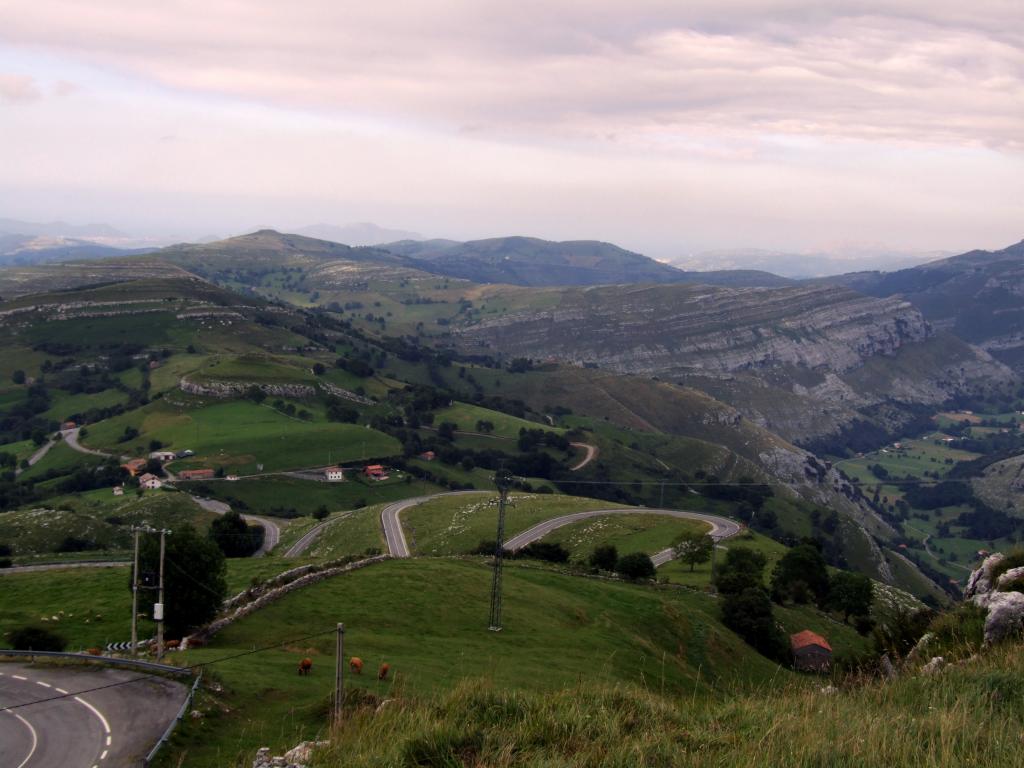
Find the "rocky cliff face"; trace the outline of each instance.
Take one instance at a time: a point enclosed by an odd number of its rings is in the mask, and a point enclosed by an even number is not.
[[[918,311],[900,299],[871,299],[841,288],[808,286],[774,289],[731,289],[697,286],[614,286],[564,292],[557,306],[546,310],[529,310],[485,317],[475,324],[457,330],[464,346],[497,350],[509,356],[554,357],[580,364],[592,363],[621,372],[654,375],[733,372],[785,364],[844,373],[874,355],[891,355],[905,345],[928,338],[931,330]]]
[[[805,440],[837,431],[857,418],[859,410],[889,401],[937,404],[958,393],[1011,381],[1012,373],[981,350],[933,330],[916,308],[899,298],[870,298],[838,286],[806,285],[778,288],[734,289],[700,286],[610,286],[562,291],[556,301],[533,302],[533,307],[475,316],[473,321],[455,329],[458,344],[466,351],[486,351],[512,357],[548,358],[625,373],[662,377],[697,387],[738,408],[744,415],[792,440]]]

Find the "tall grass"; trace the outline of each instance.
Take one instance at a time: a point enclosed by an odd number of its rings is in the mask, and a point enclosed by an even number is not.
[[[487,681],[467,680],[435,700],[399,698],[380,706],[370,698],[354,703],[332,735],[330,748],[316,760],[315,766],[472,766],[517,767],[596,766],[607,767],[686,766],[723,768],[757,766],[843,768],[910,766],[926,768],[1021,765],[1024,745],[1024,660],[1019,646],[1007,646],[934,676],[906,676],[891,682],[852,679],[835,693],[795,683],[779,690],[723,696],[719,699],[668,697],[633,686],[585,685],[550,694],[502,690]]]

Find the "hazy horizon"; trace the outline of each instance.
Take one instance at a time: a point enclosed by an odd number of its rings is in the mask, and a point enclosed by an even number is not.
[[[952,252],[1003,248],[1024,236],[1024,21],[1012,2],[867,2],[850,14],[843,3],[796,0],[672,3],[503,4],[455,1],[402,9],[310,0],[294,7],[181,0],[150,6],[103,0],[85,5],[14,1],[0,7],[0,216],[35,221],[104,222],[140,237],[231,235],[261,224],[287,231],[322,222],[335,226],[361,222],[460,240],[520,234],[556,240],[601,239],[663,260],[737,248],[800,253],[848,251]]]

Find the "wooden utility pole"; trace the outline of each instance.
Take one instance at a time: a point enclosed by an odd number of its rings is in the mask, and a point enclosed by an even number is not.
[[[334,709],[334,721],[336,725],[340,724],[342,716],[342,708],[344,696],[344,623],[337,623],[336,648],[336,671]]]
[[[133,528],[134,542],[134,555],[132,585],[132,605],[131,628],[131,651],[132,657],[137,657],[137,626],[138,604],[139,538],[140,530],[137,528]]]
[[[165,612],[164,599],[164,572],[165,550],[165,536],[170,532],[166,530],[160,530],[160,555],[159,570],[158,597],[157,604],[154,608],[154,617],[157,621],[157,661],[162,660],[164,652],[164,616]]]
[[[505,517],[508,493],[512,483],[512,474],[507,470],[501,467],[495,474],[494,481],[499,492],[499,504],[495,554],[494,558],[490,608],[489,631],[502,631],[502,576],[504,553],[504,539]]]

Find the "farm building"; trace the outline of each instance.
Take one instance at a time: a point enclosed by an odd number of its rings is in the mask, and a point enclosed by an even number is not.
[[[225,481],[236,482],[239,480],[239,476],[234,474],[230,474],[225,477]]]
[[[77,426],[76,422],[71,420],[67,420],[61,424],[61,430],[74,430]]]
[[[149,454],[149,458],[166,463],[176,459],[176,453],[172,451],[154,451]]]
[[[419,458],[425,461],[433,461],[436,457],[435,452],[429,450],[419,454]]]
[[[335,482],[344,480],[343,468],[335,466],[326,468],[324,472],[327,481]]]
[[[161,488],[163,484],[160,478],[150,473],[144,473],[139,479],[140,487],[152,490]]]
[[[210,479],[214,477],[215,473],[213,469],[205,468],[189,470],[184,470],[178,473],[178,477],[182,480],[189,480]]]
[[[138,458],[134,459],[130,459],[123,464],[121,466],[128,471],[131,476],[134,477],[146,467],[147,463],[147,459]]]
[[[124,496],[124,490],[123,486],[115,486],[113,489],[113,496]]]
[[[364,473],[368,478],[376,480],[384,480],[388,478],[385,468],[381,465],[369,465],[364,468]]]
[[[819,672],[827,671],[831,667],[832,649],[825,638],[809,630],[805,630],[791,636],[790,640],[795,669],[802,671]]]

